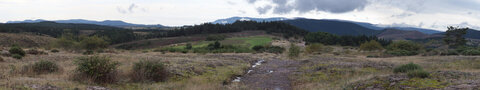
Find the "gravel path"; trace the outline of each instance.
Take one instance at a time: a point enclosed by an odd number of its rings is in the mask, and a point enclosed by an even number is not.
[[[240,82],[248,86],[249,88],[257,90],[259,89],[266,90],[292,90],[291,81],[291,79],[289,79],[289,75],[291,75],[294,71],[298,70],[296,69],[298,68],[293,66],[298,66],[298,62],[297,61],[289,60],[282,60],[274,59],[272,60],[267,60],[260,65],[256,66],[257,67],[252,67],[251,72],[244,75],[243,76]]]

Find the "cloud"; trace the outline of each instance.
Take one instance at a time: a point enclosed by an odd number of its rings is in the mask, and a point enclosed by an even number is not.
[[[227,1],[227,4],[232,5],[236,5],[237,3],[231,1]]]
[[[252,4],[256,2],[258,0],[245,0],[249,3]]]
[[[265,14],[273,7],[269,5],[268,5],[264,7],[259,7],[257,8],[257,12],[260,14]]]
[[[273,14],[287,14],[293,11],[296,11],[300,13],[304,13],[312,11],[323,11],[333,13],[344,13],[356,10],[363,10],[364,7],[368,4],[368,0],[271,0],[271,4],[273,5],[272,9],[274,10]],[[246,0],[250,3],[254,3],[258,0]],[[268,11],[269,10],[259,9],[257,7],[257,10],[263,10],[258,12]]]
[[[146,12],[146,9],[144,8],[142,8],[137,5],[133,3],[131,4],[126,8],[118,7],[117,6],[117,10],[119,13],[126,14],[133,13],[137,11],[138,10],[144,12]]]

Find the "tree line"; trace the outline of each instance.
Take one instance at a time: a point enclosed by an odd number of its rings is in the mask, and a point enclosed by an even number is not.
[[[304,38],[305,42],[308,44],[317,43],[321,43],[327,45],[332,45],[351,46],[359,46],[363,43],[374,40],[379,42],[382,46],[385,46],[391,43],[392,42],[391,40],[379,39],[378,37],[374,36],[361,35],[359,36],[340,36],[324,32],[310,32],[312,33],[308,33]]]

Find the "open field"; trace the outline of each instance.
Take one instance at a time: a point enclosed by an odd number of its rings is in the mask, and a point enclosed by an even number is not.
[[[50,53],[47,55],[28,55],[24,58],[19,60],[8,57],[3,57],[5,62],[0,62],[0,87],[4,89],[24,89],[45,88],[78,89],[93,88],[130,89],[174,89],[187,90],[200,89],[204,90],[219,89],[265,89],[278,87],[299,90],[311,90],[322,89],[326,90],[339,89],[404,89],[408,88],[427,89],[474,89],[479,87],[480,75],[479,67],[480,61],[480,57],[470,56],[417,56],[382,58],[368,58],[364,55],[349,56],[328,54],[316,55],[305,55],[296,60],[284,59],[287,56],[281,55],[260,53],[258,54],[242,53],[208,54],[190,54],[149,52],[145,53],[132,51],[117,51],[114,53],[103,53],[98,55],[110,57],[112,60],[120,62],[118,69],[120,80],[112,84],[98,84],[82,82],[72,80],[76,66],[74,62],[77,58],[85,55],[65,52],[55,53]],[[128,74],[132,69],[133,63],[141,61],[139,60],[151,60],[160,61],[166,64],[168,70],[172,75],[167,81],[155,83],[138,83],[130,81]],[[21,73],[22,67],[40,60],[52,61],[58,64],[61,68],[60,72],[38,75],[29,75]],[[426,71],[431,73],[431,77],[427,78],[409,78],[404,74],[396,74],[391,71],[394,67],[411,62],[416,63],[423,67]],[[259,60],[266,60],[262,64],[256,67],[250,66]],[[242,77],[241,82],[231,82],[238,76]],[[247,70],[252,70],[253,72],[247,74]],[[283,84],[275,84],[275,82],[283,82]]]

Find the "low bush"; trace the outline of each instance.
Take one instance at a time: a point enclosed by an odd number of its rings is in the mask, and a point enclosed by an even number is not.
[[[191,43],[187,43],[185,49],[189,50],[192,49],[192,44]]]
[[[57,64],[50,61],[42,61],[44,60],[37,62],[33,64],[31,64],[24,66],[23,71],[23,72],[27,73],[38,74],[42,74],[51,73],[59,71],[59,66]]]
[[[360,50],[366,51],[370,51],[383,50],[383,49],[382,45],[378,42],[374,40],[371,40],[371,41],[363,43],[360,45]]]
[[[471,56],[476,55],[480,55],[480,50],[472,49],[468,50],[465,50],[461,53],[464,55],[473,55]]]
[[[256,45],[258,46],[253,46],[252,49],[258,52],[263,52],[265,48],[265,47],[261,45]]]
[[[277,54],[282,53],[285,51],[285,48],[278,46],[262,46],[258,45],[251,48],[257,52],[261,53],[262,52],[273,53]]]
[[[108,57],[96,56],[92,56],[88,57],[81,57],[76,60],[75,63],[77,66],[76,70],[77,74],[75,75],[74,79],[82,81],[86,79],[93,82],[98,83],[112,83],[116,81],[116,77],[117,71],[116,69],[119,64],[118,62],[113,61],[109,58]]]
[[[416,55],[424,48],[420,45],[409,41],[400,41],[392,43],[391,44],[387,46],[387,54],[390,54],[398,56],[409,56]]]
[[[414,51],[400,50],[390,50],[392,51],[387,51],[386,53],[391,55],[398,56],[408,56],[417,55],[418,53]]]
[[[306,47],[305,50],[307,53],[321,53],[325,52],[327,53],[332,51],[334,49],[332,48],[319,43],[313,43],[315,44],[311,44]]]
[[[422,70],[423,68],[422,67],[418,65],[413,63],[409,63],[409,64],[402,65],[395,68],[394,68],[393,72],[396,73],[405,73],[409,71],[418,70]]]
[[[49,52],[55,53],[59,52],[59,50],[55,49],[54,49]]]
[[[167,80],[168,72],[163,63],[156,61],[142,61],[135,63],[132,70],[131,77],[134,82],[148,82],[152,81],[156,82],[163,81]]]
[[[266,48],[266,52],[271,53],[279,54],[284,52],[285,50],[285,48],[278,46],[270,46]]]
[[[430,73],[420,69],[416,69],[418,70],[409,71],[407,72],[407,76],[411,78],[416,78],[414,77],[421,78],[426,78],[430,77]]]
[[[14,46],[10,48],[9,51],[12,55],[15,54],[22,56],[22,57],[25,56],[26,52],[21,48],[17,46]]]
[[[0,58],[0,62],[4,62],[4,60],[1,56]]]
[[[13,53],[12,58],[18,59],[22,59],[24,57],[18,54],[14,54]]]
[[[291,44],[289,49],[288,56],[292,58],[295,57],[299,57],[300,51],[301,53],[300,47],[296,46],[295,44]]]
[[[207,35],[206,41],[220,41],[225,39],[227,37],[223,35],[209,35],[208,37]]]

